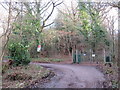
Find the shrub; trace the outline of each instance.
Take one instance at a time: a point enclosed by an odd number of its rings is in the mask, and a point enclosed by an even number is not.
[[[26,65],[30,63],[30,55],[28,51],[28,47],[23,45],[24,44],[22,44],[18,42],[13,42],[15,43],[11,43],[8,47],[9,53],[12,60],[13,58],[14,64],[15,66],[22,65]]]
[[[4,74],[9,68],[8,64],[4,62],[2,62],[2,74]]]
[[[13,62],[14,61],[10,60],[6,62],[2,62],[2,74],[3,74],[10,68],[12,68]]]
[[[37,46],[38,45],[34,45],[30,47],[30,56],[33,58],[37,58],[38,57]]]

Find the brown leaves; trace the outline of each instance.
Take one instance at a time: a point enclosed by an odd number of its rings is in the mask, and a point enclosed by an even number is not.
[[[28,80],[32,79],[32,77],[24,73],[18,72],[16,73],[12,73],[8,75],[7,75],[5,79],[7,79],[12,81],[21,80]]]

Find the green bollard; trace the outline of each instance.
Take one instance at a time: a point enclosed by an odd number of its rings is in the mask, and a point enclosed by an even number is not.
[[[82,62],[81,61],[81,56],[82,55],[78,54],[78,63]]]
[[[106,59],[106,63],[109,63],[110,61],[110,57],[108,56],[107,55],[105,61]]]
[[[73,56],[73,63],[76,63],[76,53],[74,53]]]

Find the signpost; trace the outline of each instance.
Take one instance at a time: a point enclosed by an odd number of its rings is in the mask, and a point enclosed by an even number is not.
[[[41,45],[38,45],[37,50],[37,52],[40,52],[41,50]]]
[[[92,54],[93,60],[94,63],[95,57],[97,55],[94,54]]]
[[[95,54],[92,54],[92,57],[95,57]]]

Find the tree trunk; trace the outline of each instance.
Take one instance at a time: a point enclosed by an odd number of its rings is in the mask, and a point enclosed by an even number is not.
[[[104,62],[106,62],[105,58],[106,59],[105,49],[104,47],[103,52]]]

